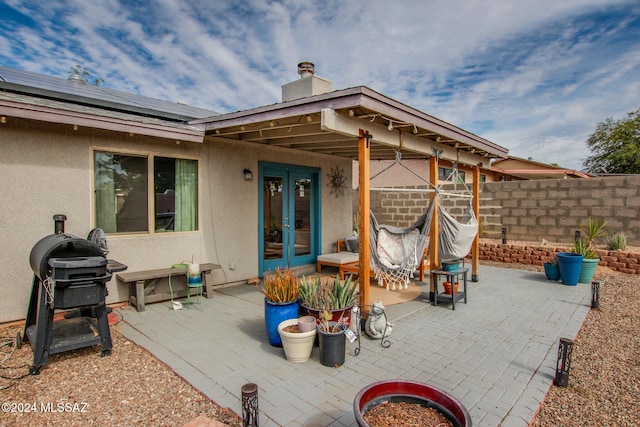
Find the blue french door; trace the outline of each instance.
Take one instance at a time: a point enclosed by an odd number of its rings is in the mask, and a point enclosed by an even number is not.
[[[306,264],[314,263],[319,251],[320,210],[319,179],[319,169],[283,164],[261,162],[259,176],[261,188],[259,195],[260,275],[267,271]]]

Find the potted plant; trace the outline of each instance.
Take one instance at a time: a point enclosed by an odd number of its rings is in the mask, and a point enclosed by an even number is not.
[[[607,222],[597,218],[589,217],[586,225],[580,224],[580,229],[585,233],[584,237],[574,240],[572,252],[583,255],[583,260],[579,277],[578,282],[583,283],[591,283],[594,274],[597,266],[600,260],[595,245],[595,240],[606,237],[607,233],[604,228]]]
[[[342,318],[336,322],[332,320],[332,313],[325,309],[320,312],[320,322],[317,327],[320,355],[320,363],[325,366],[336,367],[341,366],[345,362],[346,344],[346,337],[345,333],[348,326],[346,321]]]
[[[350,319],[350,315],[357,296],[358,282],[352,280],[352,276],[348,276],[343,282],[337,274],[334,279],[322,279],[320,275],[316,275],[312,278],[303,277],[299,284],[299,291],[300,305],[305,314],[313,316],[320,321],[320,316],[321,312],[326,311],[330,313],[332,321],[343,322],[348,326]]]
[[[558,260],[556,256],[549,261],[544,263],[544,271],[547,279],[556,281],[560,279],[560,273],[559,269]]]
[[[262,291],[265,296],[265,303],[264,307],[266,331],[271,345],[281,347],[282,343],[278,330],[278,326],[282,321],[290,319],[297,319],[299,308],[298,297],[299,293],[298,288],[298,280],[290,269],[281,270],[277,269],[274,275],[265,275]]]
[[[314,319],[313,324],[313,328],[307,331],[301,330],[300,326],[306,323],[300,323],[300,319],[295,318],[282,321],[278,326],[278,333],[281,339],[284,352],[287,360],[294,363],[301,363],[307,361],[310,357],[314,344],[316,333],[316,324]]]

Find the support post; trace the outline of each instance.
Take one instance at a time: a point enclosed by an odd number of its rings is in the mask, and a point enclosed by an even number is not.
[[[477,165],[473,167],[473,195],[472,208],[479,225],[481,220],[480,215],[480,169]],[[476,235],[472,244],[472,273],[471,278],[472,282],[477,282],[479,279],[479,250],[480,228],[478,226],[478,232]]]
[[[438,238],[439,234],[438,223],[439,216],[438,207],[438,201],[436,198],[430,229],[429,255],[430,261],[430,270],[434,270],[439,268],[439,261],[438,257],[439,249],[439,243]],[[436,155],[429,158],[429,180],[432,185],[437,188],[438,184],[438,159]],[[433,275],[430,274],[430,293],[429,297],[431,302],[435,301]],[[431,197],[432,199],[438,196],[434,192]]]
[[[360,305],[366,307],[371,303],[369,301],[370,297],[369,287],[370,283],[370,218],[369,214],[370,210],[370,145],[371,135],[366,131],[360,129],[358,141],[359,183],[359,210],[358,214],[359,218],[359,267],[360,265],[359,278]]]

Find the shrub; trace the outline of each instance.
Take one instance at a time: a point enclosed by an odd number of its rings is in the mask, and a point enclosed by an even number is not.
[[[619,232],[608,237],[608,247],[610,250],[621,251],[625,250],[627,245],[626,242],[626,237],[623,232]]]

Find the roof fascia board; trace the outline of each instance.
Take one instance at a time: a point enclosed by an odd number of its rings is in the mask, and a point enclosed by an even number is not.
[[[58,100],[63,102],[67,102],[124,112],[134,114],[139,114],[169,120],[185,121],[193,119],[194,115],[183,114],[137,105],[133,99],[128,102],[116,102],[112,100],[103,100],[96,97],[90,97],[78,94],[72,94],[62,91],[46,89],[9,82],[2,82],[1,87],[11,92]],[[120,92],[113,90],[109,91],[110,96],[117,96]],[[125,96],[136,95],[123,92],[121,93]],[[163,103],[169,101],[154,100]],[[103,89],[96,86],[96,90]],[[186,106],[189,108],[195,109],[194,107]]]
[[[102,129],[106,130],[130,133],[182,141],[203,143],[204,133],[201,129],[191,129],[157,125],[114,118],[109,118],[93,115],[27,104],[20,104],[12,102],[7,102],[0,100],[1,115],[61,124],[65,124]]]
[[[404,122],[413,123],[420,127],[487,152],[496,157],[503,158],[509,154],[507,149],[450,124],[383,95],[365,86],[355,87],[291,101],[255,108],[203,119],[192,120],[189,124],[204,124],[207,132],[222,126],[227,127],[247,125],[261,121],[275,120],[300,115],[316,113],[326,108],[336,109],[356,108],[361,107]]]
[[[489,159],[462,150],[458,150],[445,144],[434,142],[428,143],[422,138],[410,134],[406,134],[395,131],[389,131],[387,127],[376,123],[369,122],[365,123],[361,120],[338,113],[335,109],[326,108],[321,111],[321,130],[337,133],[355,138],[359,136],[360,129],[369,132],[372,136],[373,142],[391,147],[397,150],[406,150],[424,154],[425,158],[434,156],[437,149],[440,159],[486,168],[490,166]]]
[[[223,126],[226,127],[241,126],[263,121],[275,120],[289,117],[293,117],[301,115],[318,113],[324,108],[330,107],[339,109],[356,107],[360,104],[361,95],[357,94],[344,97],[333,99],[329,102],[325,99],[317,99],[312,102],[302,103],[295,101],[284,103],[226,114],[205,119],[192,120],[188,123],[195,125],[204,124],[207,131]]]

